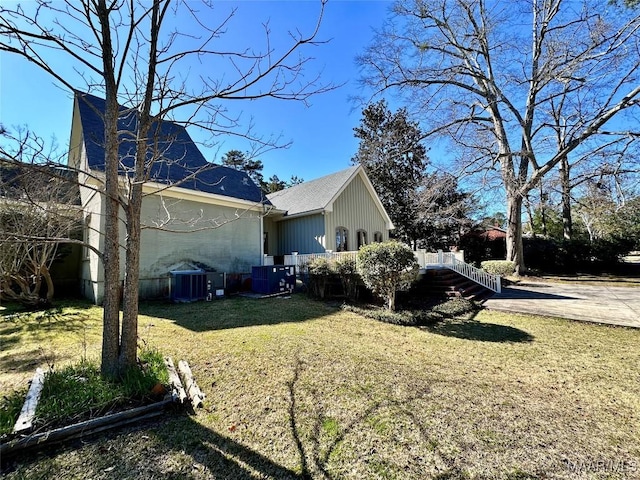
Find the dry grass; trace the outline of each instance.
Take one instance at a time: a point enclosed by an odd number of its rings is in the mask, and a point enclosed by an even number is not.
[[[177,359],[187,359],[207,396],[206,407],[193,416],[176,416],[163,422],[69,448],[55,454],[24,458],[5,473],[8,478],[264,478],[483,478],[523,479],[528,478],[640,478],[640,348],[640,331],[543,318],[482,311],[472,321],[450,321],[425,330],[379,323],[296,295],[290,299],[247,300],[231,299],[201,304],[144,306],[140,322],[140,338]],[[99,351],[99,308],[60,311],[52,322],[16,317],[0,321],[2,388],[19,383],[40,363],[39,348],[54,350],[58,363]]]

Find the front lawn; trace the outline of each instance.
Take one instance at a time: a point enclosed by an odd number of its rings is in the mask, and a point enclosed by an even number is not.
[[[481,311],[471,320],[451,320],[420,329],[386,324],[298,296],[263,300],[231,299],[184,305],[149,304],[142,307],[140,340],[176,359],[187,359],[206,397],[205,407],[194,416],[167,417],[163,423],[127,431],[48,455],[32,456],[10,466],[7,478],[255,478],[507,478],[640,478],[640,331],[520,315]],[[38,365],[61,364],[100,352],[100,309],[82,304],[47,315],[6,315],[1,321],[0,388],[18,388]]]

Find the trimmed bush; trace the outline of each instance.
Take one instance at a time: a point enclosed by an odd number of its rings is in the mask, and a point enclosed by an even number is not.
[[[371,289],[373,293],[384,299],[388,310],[395,310],[396,291],[408,289],[418,276],[419,267],[414,254],[409,246],[395,241],[387,242],[370,244],[362,247],[358,253],[358,272],[366,286]]]
[[[502,277],[510,275],[515,272],[515,265],[513,261],[501,260],[489,260],[481,262],[481,268],[488,273],[495,275],[498,275]]]
[[[344,293],[347,299],[353,301],[357,300],[358,294],[358,285],[361,277],[358,274],[355,259],[348,257],[343,258],[340,258],[335,262],[334,267],[337,274],[340,278]]]
[[[309,282],[309,289],[311,294],[317,298],[324,299],[327,292],[327,288],[332,272],[332,267],[330,262],[326,258],[318,257],[313,260],[308,264]]]

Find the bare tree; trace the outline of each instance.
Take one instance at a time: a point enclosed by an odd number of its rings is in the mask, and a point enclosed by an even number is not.
[[[516,263],[518,272],[524,269],[521,215],[523,200],[541,179],[571,155],[581,156],[600,139],[606,124],[618,131],[619,120],[631,111],[637,111],[640,86],[637,73],[640,65],[640,17],[637,11],[620,8],[607,1],[527,0],[488,2],[481,0],[400,0],[395,5],[391,17],[359,60],[362,67],[364,82],[376,92],[395,90],[409,99],[423,115],[426,134],[450,138],[464,153],[467,170],[475,172],[486,170],[499,172],[506,193],[507,213],[507,257]],[[563,119],[560,137],[556,117]]]
[[[288,44],[281,48],[271,41],[270,26],[264,23],[264,45],[231,48],[220,41],[232,23],[235,9],[220,19],[211,2],[156,0],[149,2],[138,0],[123,1],[91,0],[56,2],[39,1],[23,6],[0,6],[0,50],[20,56],[44,70],[70,92],[82,86],[104,96],[106,103],[104,114],[104,193],[106,201],[104,264],[105,279],[102,366],[103,375],[114,377],[136,362],[140,234],[141,230],[140,216],[144,185],[154,165],[162,155],[156,140],[163,120],[167,119],[187,125],[197,125],[216,135],[239,135],[269,147],[277,146],[273,139],[265,139],[242,127],[239,119],[228,112],[226,102],[236,100],[256,100],[266,98],[305,101],[312,95],[333,87],[318,85],[318,76],[304,77],[309,58],[298,54],[301,49],[321,43],[316,40],[325,2],[320,0],[317,20],[309,33],[291,32]],[[124,209],[126,231],[124,289],[122,327],[119,318],[119,227],[118,210]],[[118,124],[124,118],[135,119],[134,133],[119,131]],[[118,151],[123,141],[129,143],[130,161],[124,163]],[[79,75],[65,75],[70,64]],[[182,25],[189,24],[189,32],[180,31],[178,18]]]
[[[19,148],[12,152],[0,147],[0,298],[19,302],[30,307],[41,307],[50,305],[54,295],[54,284],[50,270],[53,263],[58,257],[59,245],[67,243],[79,243],[73,236],[79,231],[81,218],[79,202],[79,194],[74,172],[64,169],[50,167],[45,162],[56,154],[44,148],[44,143],[35,138],[28,132],[22,132],[14,144]]]

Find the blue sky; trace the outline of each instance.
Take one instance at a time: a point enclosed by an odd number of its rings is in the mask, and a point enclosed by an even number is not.
[[[358,70],[354,57],[363,50],[373,35],[372,29],[380,26],[388,12],[391,2],[364,0],[329,0],[318,38],[331,42],[303,51],[305,55],[315,58],[309,66],[310,76],[322,70],[322,83],[345,84],[336,90],[311,98],[309,107],[297,102],[275,101],[255,101],[234,105],[237,112],[241,111],[245,123],[252,118],[256,131],[263,135],[282,135],[282,139],[294,142],[289,149],[266,152],[259,157],[263,162],[265,177],[275,174],[284,179],[293,174],[309,180],[349,166],[351,158],[357,150],[358,142],[353,135],[353,128],[358,125],[362,108],[350,101],[350,97],[361,94],[358,84]],[[24,125],[45,139],[55,136],[60,146],[66,146],[69,138],[73,102],[69,93],[53,82],[52,78],[15,56],[0,53],[0,122],[8,128]],[[238,14],[228,28],[229,41],[261,41],[260,23],[269,19],[275,40],[289,29],[299,27],[304,31],[310,29],[319,9],[319,1],[267,1],[221,2],[217,4],[223,10],[238,5]],[[219,138],[221,142],[214,148],[203,148],[204,156],[211,160],[231,149],[247,150],[249,146],[238,140]],[[189,131],[195,140],[205,140],[206,136],[192,126]],[[76,88],[82,89],[83,85],[79,83]]]

